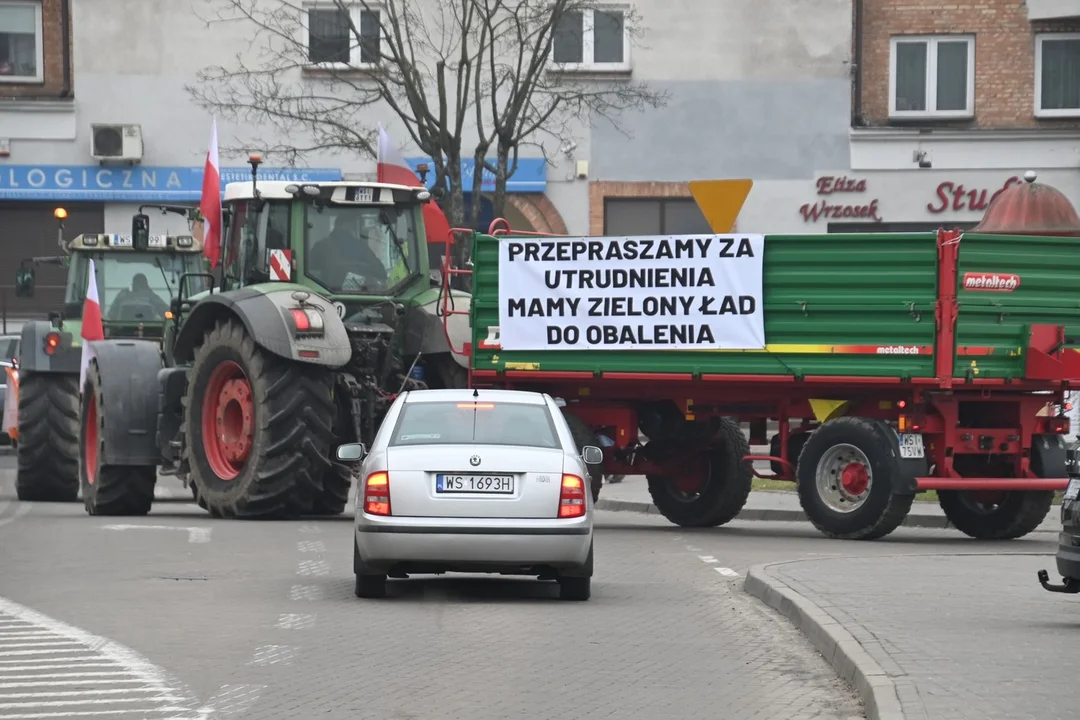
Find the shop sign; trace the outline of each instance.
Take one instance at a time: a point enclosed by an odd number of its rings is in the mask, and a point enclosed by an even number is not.
[[[513,171],[507,179],[506,191],[514,193],[540,193],[546,190],[547,161],[543,158],[517,158],[515,168],[512,160],[511,165]],[[464,192],[472,192],[475,170],[475,160],[471,158],[461,159],[461,182]],[[435,167],[430,157],[405,158],[406,163],[416,172],[419,164],[426,164],[428,168],[426,183],[429,188],[433,186],[435,181]],[[482,168],[481,187],[482,192],[493,192],[495,188],[495,174],[486,168]],[[490,157],[486,162],[495,167],[497,160]]]
[[[800,211],[805,222],[816,222],[821,219],[831,220],[840,219],[861,219],[879,222],[883,221],[879,214],[878,198],[867,199],[864,194],[867,190],[867,179],[842,176],[821,176],[816,183],[817,194],[821,199],[802,205]]]
[[[203,167],[141,166],[123,167],[41,165],[16,165],[0,167],[0,199],[26,200],[125,202],[198,202],[202,192]],[[263,167],[257,172],[260,181],[321,182],[342,181],[341,169]],[[228,182],[251,182],[250,167],[226,167],[221,170],[222,192]]]
[[[985,211],[991,202],[1006,189],[1021,182],[1019,176],[1012,176],[1005,181],[1004,186],[993,192],[987,189],[970,189],[963,184],[950,181],[941,182],[935,190],[936,200],[927,204],[927,210],[932,213],[939,214],[950,210],[958,212],[965,211]]]

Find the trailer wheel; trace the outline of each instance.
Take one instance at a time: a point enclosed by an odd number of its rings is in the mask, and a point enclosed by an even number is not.
[[[89,515],[118,516],[146,515],[151,509],[157,477],[156,466],[129,466],[107,465],[103,463],[104,451],[105,406],[101,394],[101,382],[98,364],[95,359],[89,364],[81,404],[80,443],[82,454],[79,470],[84,507]]]
[[[889,438],[875,421],[857,417],[841,417],[822,424],[806,441],[797,463],[797,489],[801,505],[811,523],[826,536],[839,539],[870,540],[886,536],[900,525],[910,510],[915,495],[901,495],[893,493],[893,478],[900,468]]]
[[[745,505],[751,491],[753,475],[751,466],[742,460],[749,452],[749,444],[739,425],[730,419],[723,418],[712,446],[705,452],[687,453],[685,448],[676,448],[673,453],[681,453],[678,462],[682,477],[647,475],[648,487],[653,503],[661,514],[671,522],[684,527],[714,527],[728,523],[736,517]]]
[[[579,452],[586,446],[600,446],[598,438],[589,425],[579,418],[569,412],[564,407],[563,414]],[[602,466],[593,466],[588,469],[591,492],[594,504],[598,500],[603,482],[603,475]]]
[[[17,463],[16,490],[18,499],[25,501],[54,502],[73,502],[78,499],[79,485],[79,400],[78,375],[62,373],[30,373],[21,376],[18,397],[18,412],[19,441],[16,445]]]
[[[1016,491],[994,492],[962,491],[938,491],[939,503],[947,518],[958,530],[973,538],[988,540],[1006,540],[1020,538],[1035,530],[1045,518],[1051,509],[1054,495],[1053,491]]]
[[[324,369],[276,357],[258,347],[237,320],[221,320],[207,335],[196,352],[185,404],[185,450],[200,503],[213,515],[248,519],[294,517],[309,511],[320,491],[334,437],[330,419],[334,412],[330,374]]]

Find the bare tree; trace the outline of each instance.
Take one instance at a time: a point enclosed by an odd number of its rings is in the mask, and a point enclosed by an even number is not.
[[[228,65],[206,67],[187,89],[195,100],[218,114],[253,127],[271,125],[283,140],[264,148],[246,141],[244,149],[283,155],[290,164],[305,152],[338,150],[376,156],[376,132],[370,120],[373,108],[385,108],[400,120],[421,152],[432,158],[435,188],[453,225],[464,222],[464,192],[472,192],[471,217],[477,217],[485,169],[494,175],[493,205],[497,216],[504,211],[507,181],[516,170],[520,147],[531,142],[544,152],[552,140],[562,147],[580,123],[603,117],[625,134],[620,115],[625,112],[664,105],[668,96],[623,76],[596,77],[561,71],[553,65],[555,36],[564,26],[579,27],[595,3],[590,0],[327,0],[313,7],[298,0],[206,0],[216,9],[206,22],[234,24],[251,45]],[[473,156],[475,171],[468,188],[460,173],[463,154]],[[630,38],[639,35],[634,14],[627,12],[620,16]]]

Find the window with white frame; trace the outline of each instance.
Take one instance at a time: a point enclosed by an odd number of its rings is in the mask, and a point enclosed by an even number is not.
[[[0,82],[15,83],[25,83],[44,82],[42,22],[41,0],[0,0]]]
[[[598,6],[579,10],[567,11],[561,16],[555,28],[551,62],[558,70],[604,72],[630,70],[630,46],[627,22],[628,11],[626,7],[614,6]]]
[[[1080,33],[1049,33],[1036,35],[1035,62],[1035,116],[1040,117],[1080,117]]]
[[[307,39],[307,61],[309,65],[340,68],[370,66],[379,63],[381,34],[380,12],[372,6],[370,10],[360,5],[350,5],[344,8],[332,2],[305,5]]]
[[[974,64],[975,40],[973,36],[896,36],[891,39],[890,66],[890,118],[967,118],[974,116]]]

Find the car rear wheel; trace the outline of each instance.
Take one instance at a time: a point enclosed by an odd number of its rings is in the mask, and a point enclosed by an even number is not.
[[[590,599],[591,595],[591,577],[562,577],[557,580],[560,586],[560,599],[570,601],[586,601]]]
[[[356,574],[355,579],[355,595],[359,598],[365,598],[372,599],[385,597],[387,578],[385,574]]]

